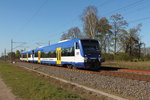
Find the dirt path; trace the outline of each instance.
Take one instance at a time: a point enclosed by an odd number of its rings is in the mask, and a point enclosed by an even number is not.
[[[0,78],[0,100],[16,100],[16,96],[13,95],[10,90],[3,81],[1,77]]]

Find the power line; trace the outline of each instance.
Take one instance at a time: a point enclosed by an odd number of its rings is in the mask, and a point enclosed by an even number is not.
[[[130,15],[131,15],[140,11],[145,9],[146,8],[150,7],[149,5],[142,7],[141,5],[141,7],[136,9],[129,12],[126,12],[122,14],[126,14],[130,13]],[[138,6],[139,6],[139,5],[138,4]]]
[[[13,62],[13,51],[14,49],[19,47],[23,45],[23,44],[27,44],[24,42],[14,42],[12,38],[11,40],[11,62]],[[21,45],[19,45],[15,47],[14,48],[14,43],[19,43]]]
[[[97,6],[98,8],[104,6],[104,5],[109,3],[114,0],[109,1],[111,0],[105,0],[105,1],[98,5]]]
[[[144,17],[146,18],[142,18],[130,21],[129,23],[132,23],[144,20],[146,20],[150,19],[150,17]]]
[[[27,19],[27,22],[21,27],[20,31],[24,30],[25,29],[25,25],[26,27],[33,19],[34,18],[37,16],[40,11],[45,5],[48,1],[49,0],[45,0],[45,2],[43,2],[39,8],[37,10],[31,17],[28,21]]]
[[[131,3],[125,6],[114,10],[105,14],[106,15],[107,15],[111,13],[125,9],[133,6],[145,0],[138,0],[138,1]]]

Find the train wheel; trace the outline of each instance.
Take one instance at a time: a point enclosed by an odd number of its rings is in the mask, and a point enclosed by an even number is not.
[[[77,69],[77,67],[75,66],[73,66],[72,69]]]
[[[72,69],[73,66],[71,65],[67,65],[67,68]]]

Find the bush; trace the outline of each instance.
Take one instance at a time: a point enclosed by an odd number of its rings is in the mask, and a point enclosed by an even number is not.
[[[132,57],[130,57],[129,54],[125,53],[117,53],[114,57],[115,60],[121,60],[128,61],[132,59],[134,58]]]
[[[102,54],[102,57],[106,59],[104,60],[114,60],[114,54],[109,53],[106,53]]]
[[[140,58],[139,58],[132,56],[130,56],[130,55],[126,53],[120,52],[121,53],[117,53],[116,55],[112,53],[103,53],[102,55],[103,59],[104,57],[106,61],[109,60],[116,60],[129,61],[137,62],[138,61],[150,61],[150,54],[145,55],[143,54],[142,53]]]
[[[142,58],[144,61],[150,61],[150,54],[146,54],[148,55],[143,55]]]
[[[134,59],[134,57],[130,57],[127,53],[118,53],[115,55],[111,53],[106,53],[101,55],[107,60],[121,60],[128,61]]]

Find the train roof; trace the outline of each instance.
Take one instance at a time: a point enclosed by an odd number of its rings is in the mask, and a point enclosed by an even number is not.
[[[42,52],[55,51],[57,47],[61,47],[65,48],[72,47],[74,46],[74,42],[76,42],[80,40],[81,39],[73,39],[75,40],[71,40],[63,41],[55,44],[49,45],[51,46],[46,46],[42,48],[37,48],[39,49],[34,50],[34,52],[41,51]]]
[[[53,44],[49,46],[46,46],[32,50],[23,52],[20,54],[24,54],[23,55],[27,53],[30,53],[28,54],[32,53],[33,50],[35,53],[39,51],[43,52],[54,51],[55,51],[57,47],[63,47],[64,48],[71,47],[75,44],[73,43],[76,42],[80,40],[81,39],[72,39],[74,40],[69,40],[58,42],[60,43]]]
[[[79,41],[80,40],[96,40],[94,39],[82,39],[76,38],[78,39],[68,40],[61,41],[55,44],[49,45],[51,46],[46,46],[32,50],[21,53],[21,54],[32,53],[33,50],[35,54],[37,52],[39,52],[37,51],[46,52],[51,51],[55,51],[57,47],[61,47],[66,48],[74,46],[74,43]]]
[[[27,51],[20,53],[23,55],[27,54],[25,53],[30,53],[28,54],[32,53],[32,50],[28,51]]]

